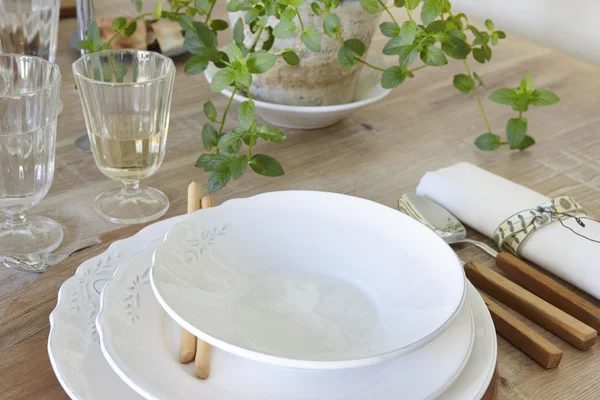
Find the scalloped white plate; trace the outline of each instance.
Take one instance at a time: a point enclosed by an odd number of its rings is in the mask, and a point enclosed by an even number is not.
[[[165,313],[154,296],[149,283],[149,271],[154,250],[160,245],[160,240],[151,244],[142,252],[121,265],[101,294],[101,309],[96,320],[103,353],[110,364],[120,377],[145,398],[157,400],[188,400],[200,398],[207,400],[240,400],[244,399],[277,400],[283,399],[306,400],[341,399],[347,400],[372,399],[385,400],[408,399],[430,399],[439,394],[453,382],[465,366],[473,344],[473,321],[469,304],[464,306],[453,324],[441,336],[419,349],[383,364],[348,370],[319,370],[305,371],[279,367],[250,360],[213,348],[211,362],[211,377],[204,382],[195,378],[191,366],[183,366],[177,361],[181,329]]]
[[[170,316],[183,327],[214,346],[246,358],[292,368],[317,369],[337,369],[362,367],[386,361],[415,350],[436,338],[448,328],[462,307],[465,294],[464,272],[453,250],[430,229],[394,209],[361,198],[332,193],[311,191],[286,191],[263,194],[195,213],[169,231],[163,244],[156,250],[150,280],[156,297]]]

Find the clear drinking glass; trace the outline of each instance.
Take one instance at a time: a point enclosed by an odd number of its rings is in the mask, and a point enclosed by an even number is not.
[[[60,0],[0,0],[0,53],[11,53],[32,55],[41,57],[53,63],[55,59],[57,43]]]
[[[4,215],[4,221],[0,220],[0,257],[19,257],[54,251],[63,240],[63,230],[59,224],[48,218],[37,216],[25,216],[24,211],[38,203],[44,198],[50,188],[54,173],[55,146],[58,106],[61,77],[59,67],[37,57],[8,54],[0,54],[0,210]]]
[[[156,173],[164,158],[175,70],[172,59],[154,52],[134,50],[110,50],[81,56],[72,66],[83,108],[88,133],[96,163],[101,172],[108,177],[123,182],[125,186],[100,194],[95,201],[95,210],[111,222],[130,224],[147,222],[160,217],[166,212],[169,206],[168,198],[159,190],[139,185],[139,181]]]

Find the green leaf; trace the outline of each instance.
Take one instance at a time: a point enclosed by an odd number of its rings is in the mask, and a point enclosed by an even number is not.
[[[472,48],[472,50],[473,58],[480,63],[485,63],[486,60],[485,57],[484,51],[480,48]]]
[[[272,33],[272,29],[273,28],[269,27],[264,30],[266,31],[268,35],[267,40],[264,41],[262,45],[262,50],[269,51],[272,47],[274,43],[275,38],[273,34]]]
[[[215,19],[210,22],[210,28],[216,31],[223,31],[227,29],[229,25],[228,24],[226,21],[219,19]]]
[[[263,50],[257,52],[251,53],[248,57],[247,62],[247,66],[250,73],[256,74],[260,74],[265,72],[271,69],[277,60],[276,56]]]
[[[382,51],[385,55],[398,55],[401,50],[402,47],[407,46],[407,45],[404,41],[401,36],[396,36],[389,40],[385,45]]]
[[[487,61],[490,61],[492,56],[492,51],[490,47],[486,44],[485,44],[480,48],[482,48],[484,56]]]
[[[221,154],[204,154],[199,157],[195,165],[196,167],[201,168],[208,172],[214,172],[229,168],[229,164],[231,161],[231,157],[225,154],[219,153]]]
[[[238,179],[239,178],[244,174],[247,169],[249,161],[247,155],[243,155],[241,156],[236,158],[231,162],[230,166],[230,170],[232,175],[234,179]]]
[[[497,31],[494,33],[496,33],[499,39],[505,39],[506,37],[506,36],[505,32],[501,31]]]
[[[142,0],[133,0],[133,2],[135,6],[137,12],[140,13],[142,9]]]
[[[238,19],[234,25],[233,32],[233,38],[236,43],[243,43],[244,39],[245,39],[244,34],[244,24],[242,18],[238,18]]]
[[[201,74],[208,66],[208,62],[203,56],[199,55],[194,55],[186,61],[184,68],[184,72],[191,75]]]
[[[349,39],[344,41],[344,47],[345,47],[349,49],[359,57],[363,55],[366,51],[366,46],[361,40],[357,39]]]
[[[282,55],[283,58],[286,63],[293,66],[297,65],[300,61],[299,58],[295,52],[290,50],[291,51],[285,51]]]
[[[220,92],[228,87],[234,82],[235,78],[235,72],[231,67],[227,67],[218,71],[213,77],[210,85],[212,92]]]
[[[536,143],[534,139],[530,136],[527,135],[521,142],[518,148],[518,150],[524,150],[529,147],[535,144]]]
[[[405,6],[405,0],[394,0],[394,6],[400,8]]]
[[[475,72],[473,72],[473,75],[474,77],[477,81],[480,87],[485,87],[485,85],[481,77]]]
[[[396,23],[392,22],[385,22],[379,25],[380,30],[384,36],[391,38],[395,37],[399,35],[400,35],[401,30],[399,26]]]
[[[425,64],[433,66],[439,66],[444,65],[448,63],[447,59],[443,52],[438,48],[432,45],[430,45],[421,51],[420,55],[421,59]]]
[[[424,25],[428,25],[439,16],[443,9],[443,4],[441,0],[425,0],[422,7],[421,12],[421,20]]]
[[[235,61],[239,61],[240,63],[245,64],[246,62],[245,58],[237,44],[231,41],[225,50],[227,54],[230,61],[231,62]]]
[[[413,21],[405,21],[402,25],[401,29],[400,36],[404,42],[404,44],[409,45],[413,44],[416,36],[416,23]]]
[[[229,181],[231,177],[231,173],[229,169],[214,172],[210,175],[208,183],[208,189],[209,193],[213,193],[219,190],[225,186]]]
[[[311,3],[311,8],[315,15],[320,16],[322,15],[322,10],[319,4],[320,3],[314,2]]]
[[[526,136],[527,128],[527,119],[523,117],[519,118],[514,118],[510,119],[507,123],[506,129],[508,141],[509,145],[511,149],[518,149]]]
[[[338,61],[342,68],[346,69],[350,69],[354,65],[356,61],[352,52],[349,48],[345,47],[341,47],[338,52]]]
[[[188,31],[195,31],[194,22],[194,18],[186,15],[184,16],[180,16],[179,19],[179,23],[182,29],[187,32]]]
[[[97,23],[93,20],[88,26],[87,32],[86,33],[86,37],[92,44],[92,52],[95,52],[100,50],[102,46],[102,41],[100,37],[99,29]]]
[[[161,19],[162,15],[162,2],[159,1],[156,5],[154,9],[154,15],[155,15],[157,19]]]
[[[519,89],[520,89],[526,93],[530,93],[534,90],[533,80],[532,76],[530,74],[526,74],[522,79],[520,83]]]
[[[184,44],[186,48],[190,53],[195,54],[199,53],[204,46],[197,35],[195,34],[189,34],[191,35],[186,35],[186,37],[184,41]]]
[[[198,21],[194,22],[194,27],[197,33],[197,35],[203,45],[207,47],[216,48],[218,43],[217,42],[217,36],[210,28],[206,23]]]
[[[127,19],[123,17],[118,17],[113,21],[112,26],[115,31],[120,31],[124,28],[127,23]]]
[[[418,47],[413,45],[406,46],[402,46],[397,50],[399,59],[399,66],[406,66],[410,64],[415,60],[419,53]]]
[[[205,102],[203,106],[203,110],[206,117],[211,121],[216,122],[217,116],[217,112],[216,108],[213,103],[209,100],[209,101]]]
[[[234,76],[235,78],[235,84],[244,88],[250,88],[252,81],[252,76],[247,66],[242,64],[236,65]]]
[[[473,45],[477,45],[486,44],[489,42],[490,38],[490,37],[487,33],[483,32],[482,32],[478,34],[473,41]]]
[[[499,40],[498,37],[497,33],[493,32],[491,36],[490,35],[492,45],[497,45]]]
[[[454,87],[460,91],[463,94],[469,93],[471,90],[475,89],[475,85],[473,79],[467,75],[463,74],[458,74],[454,76],[453,83]]]
[[[492,20],[488,19],[485,20],[485,25],[488,30],[493,31],[494,29],[494,24]]]
[[[379,10],[379,5],[377,1],[378,0],[360,0],[360,3],[362,7],[366,12],[370,14],[374,14],[378,12]]]
[[[250,166],[254,172],[264,176],[273,177],[280,176],[284,174],[283,168],[279,162],[273,158],[267,155],[261,154],[257,154],[252,156],[250,160]]]
[[[255,127],[255,131],[258,136],[263,139],[272,142],[280,142],[286,139],[286,137],[280,129],[274,127],[263,125],[258,125]]]
[[[443,20],[435,20],[428,24],[425,28],[426,33],[439,33],[446,32],[447,30],[447,21]]]
[[[276,38],[283,39],[290,38],[295,36],[295,32],[297,28],[294,22],[289,21],[285,20],[280,20],[280,22],[275,26],[273,30],[273,34]]]
[[[499,104],[501,104],[513,106],[517,104],[518,94],[518,90],[511,88],[504,88],[494,91],[489,97],[489,99]]]
[[[133,35],[137,29],[137,22],[135,21],[130,21],[132,22],[128,23],[123,32],[125,36],[129,37]]]
[[[545,89],[537,89],[533,91],[530,99],[529,104],[536,106],[546,106],[555,104],[559,101],[559,97],[553,92],[549,90]]]
[[[82,40],[77,43],[77,48],[78,48],[82,50],[86,50],[90,52],[94,52],[95,50],[93,42],[89,40]]]
[[[256,8],[252,8],[247,11],[245,16],[244,21],[248,25],[249,25],[254,22],[258,18],[259,10]]]
[[[396,87],[404,81],[406,77],[406,68],[399,66],[393,66],[388,68],[383,72],[381,80],[381,84],[383,88],[387,89],[391,89]]]
[[[450,35],[447,42],[442,43],[441,47],[443,52],[450,57],[461,60],[465,60],[471,51],[471,48],[465,41],[458,37]]]
[[[239,124],[242,128],[246,130],[250,130],[252,123],[254,119],[255,106],[254,101],[248,100],[241,103],[238,108],[238,118]]]
[[[202,136],[203,144],[206,150],[210,150],[218,144],[218,132],[213,126],[209,124],[204,124],[202,131]]]
[[[210,47],[206,47],[202,46],[197,49],[197,55],[208,61],[213,61],[211,62],[217,63],[221,60],[222,56],[221,51],[220,53],[217,49]]]
[[[321,49],[321,44],[319,34],[314,26],[309,26],[301,35],[301,39],[304,45],[310,50],[314,52],[319,52]]]
[[[238,149],[241,144],[241,139],[245,132],[245,131],[241,129],[238,129],[227,132],[218,140],[218,148],[224,150],[233,147]]]
[[[405,0],[405,5],[407,9],[412,11],[413,10],[417,8],[420,3],[420,0]]]
[[[326,35],[330,37],[334,36],[336,31],[339,31],[341,24],[341,22],[339,18],[336,14],[331,14],[331,13],[326,16],[326,17],[323,23],[323,28]]]
[[[475,144],[479,149],[487,151],[492,151],[496,149],[500,146],[501,142],[500,136],[490,133],[486,133],[481,135],[476,139]]]

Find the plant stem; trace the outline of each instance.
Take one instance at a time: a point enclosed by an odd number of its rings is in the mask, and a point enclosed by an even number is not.
[[[356,57],[354,57],[356,61],[376,70],[383,71],[381,72],[385,71],[385,69],[380,67],[378,67],[369,63],[368,62],[361,59],[355,56]]]
[[[251,51],[254,51],[259,40],[261,35],[262,35],[264,28],[262,25],[259,29],[259,30],[257,33],[253,43],[251,47],[250,48]]]
[[[519,112],[519,119],[522,118],[522,113],[524,112],[520,111]]]
[[[413,21],[412,14],[410,10],[406,7],[406,9],[409,20]]]
[[[223,131],[223,130],[227,115],[233,99],[238,89],[235,86],[234,88],[224,111],[223,116],[220,122],[219,132],[218,130],[219,136]]]
[[[206,16],[205,23],[208,24],[215,5],[217,1],[218,0],[213,0],[213,1]]]
[[[122,34],[123,34],[124,31],[120,30],[121,31],[116,31],[111,37],[106,44],[107,46],[111,44],[113,41],[115,39]],[[152,12],[148,13],[142,14],[134,18],[130,21],[129,20],[128,24],[133,22],[136,21],[136,22],[141,19],[147,16],[152,15],[154,16],[154,14],[155,13]]]
[[[389,9],[386,5],[382,0],[377,0],[380,5],[382,6],[384,11],[388,13],[388,14],[392,20],[396,25],[400,26],[395,18]]]
[[[482,102],[480,96],[476,87],[473,88],[480,110],[481,113],[485,122],[488,132],[488,133],[492,134],[492,129],[488,119]],[[473,81],[473,79],[471,71],[466,60],[463,60],[464,65],[466,69],[468,75],[471,80]]]
[[[412,69],[408,70],[408,72],[414,72],[425,68],[429,66],[430,65],[425,64],[423,65],[422,65],[418,67],[416,67]]]
[[[304,32],[305,30],[305,28],[298,8],[297,7],[295,8],[298,19],[301,27],[301,31]]]

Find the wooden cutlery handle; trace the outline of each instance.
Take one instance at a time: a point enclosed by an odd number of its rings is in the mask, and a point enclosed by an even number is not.
[[[573,292],[543,273],[532,267],[520,259],[508,252],[501,252],[496,259],[496,263],[497,267],[509,275],[513,280],[533,293],[598,331],[600,331],[600,309],[588,301]]]
[[[545,368],[550,369],[558,366],[563,356],[563,352],[557,347],[527,325],[508,312],[489,296],[482,292],[479,293],[488,307],[494,323],[497,333],[503,337],[532,358]]]
[[[523,288],[483,265],[471,261],[464,266],[467,277],[474,285],[539,325],[581,350],[588,350],[596,341],[597,331]]]

